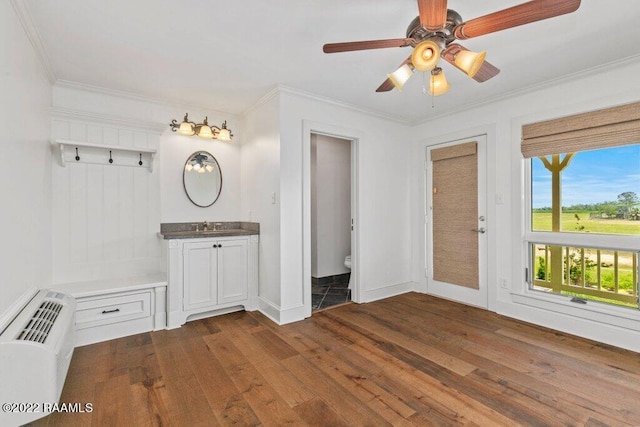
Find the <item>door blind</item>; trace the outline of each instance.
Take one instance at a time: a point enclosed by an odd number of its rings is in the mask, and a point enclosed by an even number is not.
[[[477,142],[470,142],[447,147],[431,150],[431,159],[433,163],[433,213],[433,268],[434,280],[475,289],[479,289],[478,252],[478,234],[472,230],[477,227],[478,211]]]

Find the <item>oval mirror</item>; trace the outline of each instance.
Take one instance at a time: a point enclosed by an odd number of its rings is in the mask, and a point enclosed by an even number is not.
[[[192,154],[185,163],[183,174],[183,184],[186,193],[191,202],[200,207],[207,207],[212,205],[218,198],[221,192],[222,184],[222,176],[220,167],[216,159],[209,153],[205,151],[199,151]]]

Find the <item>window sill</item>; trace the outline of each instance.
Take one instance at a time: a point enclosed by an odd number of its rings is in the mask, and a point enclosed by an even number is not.
[[[512,302],[554,312],[576,318],[580,318],[594,322],[628,329],[640,332],[640,310],[635,310],[630,308],[614,307],[594,301],[590,301],[586,304],[579,304],[570,302],[570,297],[552,294],[547,294],[543,292],[527,290],[521,293],[511,292]]]

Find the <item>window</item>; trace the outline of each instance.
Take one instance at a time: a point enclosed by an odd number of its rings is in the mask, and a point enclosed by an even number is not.
[[[640,247],[640,103],[524,126],[522,150],[529,163],[529,176],[527,228],[525,239],[529,254],[529,285],[531,290],[565,295],[582,304],[593,301],[638,309],[638,254]]]

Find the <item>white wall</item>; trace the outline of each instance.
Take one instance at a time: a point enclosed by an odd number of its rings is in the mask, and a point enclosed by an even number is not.
[[[63,168],[59,158],[55,155],[52,170],[53,202],[52,222],[53,240],[53,283],[60,283],[120,277],[129,277],[154,273],[160,270],[161,254],[160,241],[155,235],[159,228],[160,214],[160,194],[158,170],[151,172],[145,167],[127,167],[107,164],[101,165],[69,162]],[[53,121],[53,138],[115,146],[158,149],[159,134],[122,126],[114,126],[56,117]],[[83,151],[80,146],[78,153],[82,160]]]
[[[2,204],[0,211],[0,223],[3,227],[3,244],[0,253],[0,316],[21,296],[33,289],[49,286],[51,280],[51,196],[50,173],[51,156],[49,147],[50,127],[49,112],[51,89],[45,73],[10,3],[6,1],[0,3],[0,128],[2,132],[0,139],[0,157],[2,164],[0,171],[0,197]]]
[[[311,276],[317,278],[341,274],[351,272],[344,265],[344,258],[351,253],[351,232],[350,228],[351,214],[351,141],[312,133],[311,141]]]
[[[292,320],[310,315],[310,287],[304,273],[305,263],[304,254],[310,252],[310,236],[304,237],[305,221],[310,221],[309,200],[303,200],[304,186],[309,184],[309,166],[303,166],[310,149],[310,138],[302,131],[312,122],[312,131],[346,137],[359,136],[358,175],[359,199],[357,203],[360,221],[356,226],[359,237],[360,288],[356,301],[365,302],[411,290],[410,274],[411,242],[408,222],[410,203],[409,195],[410,173],[409,168],[410,142],[407,136],[407,128],[400,124],[285,89],[280,94],[280,126],[281,278],[281,309],[285,318]]]
[[[260,222],[259,267],[259,298],[262,310],[277,318],[280,305],[280,265],[281,261],[280,250],[280,156],[279,101],[277,97],[272,97],[254,108],[244,117],[242,127],[244,135],[241,148],[242,177],[241,181],[242,191],[241,206],[242,220]],[[272,197],[274,193],[276,197],[274,204]]]
[[[640,62],[637,58],[630,63],[607,67],[582,76],[574,76],[556,84],[431,121],[413,128],[411,196],[412,202],[412,276],[418,289],[426,290],[424,271],[425,248],[424,239],[424,149],[425,145],[484,133],[488,135],[488,181],[489,195],[488,231],[490,239],[489,258],[489,307],[497,312],[560,330],[635,350],[640,350],[640,334],[627,329],[603,324],[588,313],[579,318],[566,316],[571,308],[556,307],[545,310],[517,302],[512,293],[521,293],[524,288],[524,247],[522,243],[523,225],[522,200],[523,184],[520,149],[521,127],[523,123],[538,121],[640,100]],[[507,281],[508,289],[501,289],[498,285],[500,278]],[[601,83],[607,81],[606,88]]]
[[[159,271],[162,267],[160,240],[156,235],[162,222],[232,221],[240,217],[240,133],[238,121],[232,115],[185,106],[177,106],[116,92],[61,82],[53,87],[54,137],[101,144],[158,149],[152,174],[145,169],[79,164],[71,164],[63,169],[55,158],[52,174],[54,204],[53,215],[54,250],[53,262],[54,282],[58,283],[71,281],[133,276]],[[193,205],[184,192],[182,174],[185,162],[192,153],[201,150],[210,152],[219,162],[223,177],[223,187],[219,200],[212,207],[203,208]],[[173,119],[180,121],[188,111],[191,119],[199,122],[208,114],[210,123],[220,125],[225,118],[235,135],[232,143],[183,136],[170,131],[169,122]]]

